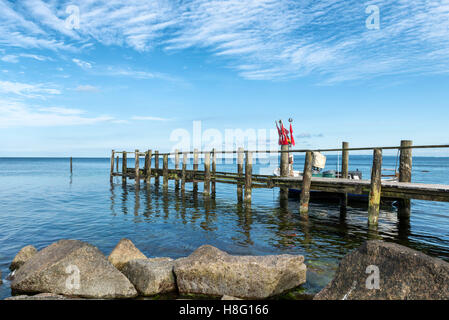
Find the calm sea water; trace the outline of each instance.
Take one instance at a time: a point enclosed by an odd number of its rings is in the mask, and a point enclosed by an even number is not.
[[[251,207],[237,203],[236,185],[218,184],[216,199],[203,198],[201,182],[198,195],[193,193],[191,184],[187,184],[185,196],[175,191],[173,181],[166,192],[152,181],[150,185],[143,184],[136,192],[133,179],[124,187],[118,177],[111,185],[109,181],[109,159],[73,159],[73,175],[69,175],[69,159],[53,158],[0,158],[0,268],[4,282],[0,287],[0,300],[11,295],[9,283],[6,279],[9,265],[15,255],[24,245],[33,244],[38,250],[60,239],[80,239],[96,246],[107,256],[120,239],[124,237],[131,239],[139,249],[149,257],[165,256],[175,258],[188,255],[203,244],[210,244],[230,253],[239,255],[302,254],[308,267],[308,281],[305,287],[307,293],[316,293],[330,281],[341,258],[368,239],[377,238],[399,243],[428,254],[449,261],[449,203],[413,201],[410,223],[398,223],[395,207],[383,208],[380,215],[378,232],[367,230],[367,217],[366,208],[348,208],[345,219],[341,218],[338,204],[310,203],[309,220],[302,220],[298,213],[298,201],[292,198],[286,203],[280,203],[278,189],[254,189]],[[449,184],[449,158],[413,157],[413,181],[417,182]],[[368,179],[372,156],[350,156],[350,170],[360,169]],[[396,157],[385,156],[383,168],[395,168]],[[336,157],[328,156],[327,169],[335,169],[337,162]],[[235,171],[235,165],[225,164],[217,166],[219,171]],[[256,164],[254,168],[255,173],[267,171],[266,165]],[[296,169],[302,166],[303,158],[299,157],[295,160]]]

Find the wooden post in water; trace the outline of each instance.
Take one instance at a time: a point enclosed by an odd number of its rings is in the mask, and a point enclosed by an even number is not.
[[[164,154],[163,157],[163,187],[166,188],[168,187],[168,154]]]
[[[349,148],[349,143],[347,142],[343,142],[342,145],[342,150],[343,148],[342,155],[342,161],[341,174],[341,178],[346,179],[348,178],[348,171],[349,157],[349,153],[347,149]],[[342,209],[346,209],[348,202],[348,198],[347,193],[343,193],[341,196],[341,202],[340,204]]]
[[[113,178],[114,166],[115,152],[113,149],[111,154],[110,173],[110,180],[112,183]],[[72,174],[72,157],[70,160],[70,171]]]
[[[382,150],[377,148],[373,152],[373,162],[371,174],[371,184],[369,196],[368,213],[368,223],[369,227],[377,227],[378,223],[378,219],[380,207],[381,191],[381,181],[382,159]]]
[[[400,155],[399,174],[399,182],[411,182],[412,168],[412,149],[407,147],[411,147],[413,144],[413,142],[409,140],[402,140],[401,143]],[[398,210],[398,214],[399,218],[409,218],[411,209],[411,199],[400,199],[399,204]]]
[[[198,149],[194,149],[193,167],[194,175],[193,179],[195,180],[196,179],[195,175],[198,170]],[[196,192],[197,192],[198,188],[198,184],[197,182],[193,182],[193,191]]]
[[[187,164],[187,153],[183,153],[182,174],[181,172],[181,192],[184,193],[185,189],[186,176]]]
[[[239,180],[237,187],[237,195],[238,201],[242,201],[243,199],[243,195],[242,182],[243,176],[244,170],[243,172],[244,154],[244,149],[241,147],[239,147],[238,150],[237,158],[237,162],[238,176],[241,180]]]
[[[127,155],[126,151],[123,151],[122,156],[122,182],[125,183],[126,183],[126,178],[127,180],[126,174],[127,176]]]
[[[312,154],[311,150],[306,152],[303,174],[303,178],[301,190],[300,203],[300,214],[305,215],[307,215],[309,210],[310,190],[312,174]]]
[[[72,161],[72,157],[70,157],[70,172],[72,175],[73,168]],[[111,177],[112,179],[112,174]]]
[[[212,180],[211,187],[212,197],[215,198],[216,188],[215,178],[216,170],[216,156],[215,147],[212,151],[212,174],[213,178]]]
[[[140,185],[140,176],[139,159],[139,151],[137,148],[135,151],[135,181],[136,187],[139,187]]]
[[[116,159],[116,172],[119,172],[119,157],[117,154]]]
[[[145,156],[145,182],[148,183],[150,182],[151,178],[151,168],[152,154],[152,150],[147,150]]]
[[[156,150],[155,153],[155,183],[158,184],[159,182],[159,151]]]
[[[281,145],[280,166],[280,176],[283,177],[287,177],[289,174],[289,152],[288,154],[289,146],[287,145]],[[289,200],[288,199],[288,188],[286,187],[281,187],[280,190],[280,197],[281,201]]]
[[[252,192],[252,152],[246,151],[245,173],[245,191],[244,198],[245,202],[251,202]]]
[[[210,153],[208,152],[206,152],[204,156],[204,188],[203,193],[205,196],[209,196],[210,194],[210,180],[211,176],[210,171]]]
[[[175,170],[179,170],[179,151],[177,148],[175,151]],[[179,190],[179,183],[178,174],[176,171],[175,188],[176,191]]]

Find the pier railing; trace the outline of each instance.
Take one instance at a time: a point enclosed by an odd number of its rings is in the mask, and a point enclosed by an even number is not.
[[[364,194],[368,196],[368,222],[370,226],[376,226],[378,222],[381,198],[393,199],[398,202],[398,215],[400,219],[407,219],[410,215],[410,200],[414,199],[449,202],[449,185],[412,183],[412,149],[423,149],[449,148],[449,145],[420,145],[414,146],[411,140],[403,140],[399,146],[349,148],[349,143],[343,141],[342,148],[322,149],[290,149],[286,146],[281,146],[281,150],[256,150],[250,151],[242,149],[223,151],[219,150],[201,151],[196,149],[192,151],[178,151],[165,153],[149,150],[141,153],[138,149],[133,152],[112,150],[111,161],[111,181],[114,176],[120,176],[125,184],[127,178],[135,180],[137,187],[142,179],[149,184],[151,177],[159,184],[159,178],[163,177],[163,186],[167,189],[169,180],[175,180],[175,189],[185,191],[185,183],[193,183],[193,191],[197,191],[199,181],[204,184],[203,192],[205,196],[215,197],[216,189],[216,183],[228,183],[237,185],[237,195],[239,201],[251,202],[252,188],[269,188],[280,187],[280,199],[285,201],[288,197],[288,190],[292,188],[301,190],[299,210],[301,214],[307,216],[310,198],[310,191],[322,191],[339,195],[341,207],[345,210],[348,203],[348,193],[355,194]],[[341,171],[337,178],[330,178],[312,177],[312,152],[342,152]],[[370,180],[354,180],[348,178],[349,158],[349,151],[368,151],[373,150],[373,160]],[[280,176],[253,174],[253,154],[280,154]],[[393,176],[398,176],[398,182],[382,181],[382,150],[398,150],[399,170]],[[304,169],[301,177],[291,177],[289,165],[289,153],[305,153]],[[220,155],[233,154],[232,159],[237,158],[236,172],[222,172],[216,170],[217,158]],[[128,168],[127,154],[134,154],[135,168]],[[168,169],[168,161],[170,155],[174,157],[174,169]],[[193,155],[193,162],[192,169],[188,170],[188,155]],[[199,155],[204,155],[203,170],[199,170]],[[140,157],[145,157],[143,169],[140,166]],[[119,171],[119,155],[122,155],[122,167]],[[160,160],[162,156],[162,168],[160,168]],[[154,157],[154,167],[151,165]]]

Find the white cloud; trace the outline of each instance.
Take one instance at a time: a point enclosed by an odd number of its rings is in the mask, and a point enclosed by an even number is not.
[[[100,90],[97,87],[89,85],[80,85],[75,88],[76,91],[85,92],[97,92]]]
[[[39,61],[52,60],[48,57],[32,54],[21,53],[17,55],[6,55],[1,58],[0,59],[2,61],[12,63],[18,63],[19,61],[19,57],[34,59]]]
[[[1,61],[6,62],[13,63],[17,63],[19,61],[18,56],[14,55],[6,55],[1,58],[0,59]]]
[[[60,90],[54,88],[50,88],[45,84],[31,84],[16,82],[4,81],[0,81],[0,92],[7,94],[13,94],[25,97],[32,98],[45,98],[46,95],[56,95],[61,93]]]
[[[131,120],[146,121],[169,121],[170,119],[158,117],[148,116],[135,116],[131,117]]]
[[[92,67],[91,63],[83,61],[79,59],[75,58],[73,58],[72,61],[80,67],[84,69],[91,69]]]

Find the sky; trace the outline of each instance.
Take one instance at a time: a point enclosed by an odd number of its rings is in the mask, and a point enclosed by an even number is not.
[[[0,0],[0,157],[41,156],[108,157],[111,150],[152,150],[169,151],[179,145],[180,133],[188,134],[186,148],[208,148],[207,133],[224,138],[227,132],[240,129],[245,132],[257,132],[258,147],[268,143],[269,131],[275,129],[274,121],[292,119],[297,148],[339,148],[342,141],[348,141],[351,147],[396,146],[404,139],[413,140],[415,145],[434,144],[449,144],[449,0],[383,1],[201,0],[179,1],[162,0],[142,1],[46,1],[34,0],[12,1]],[[421,154],[449,156],[449,150],[426,151]],[[195,143],[194,132],[199,123],[201,140]]]

